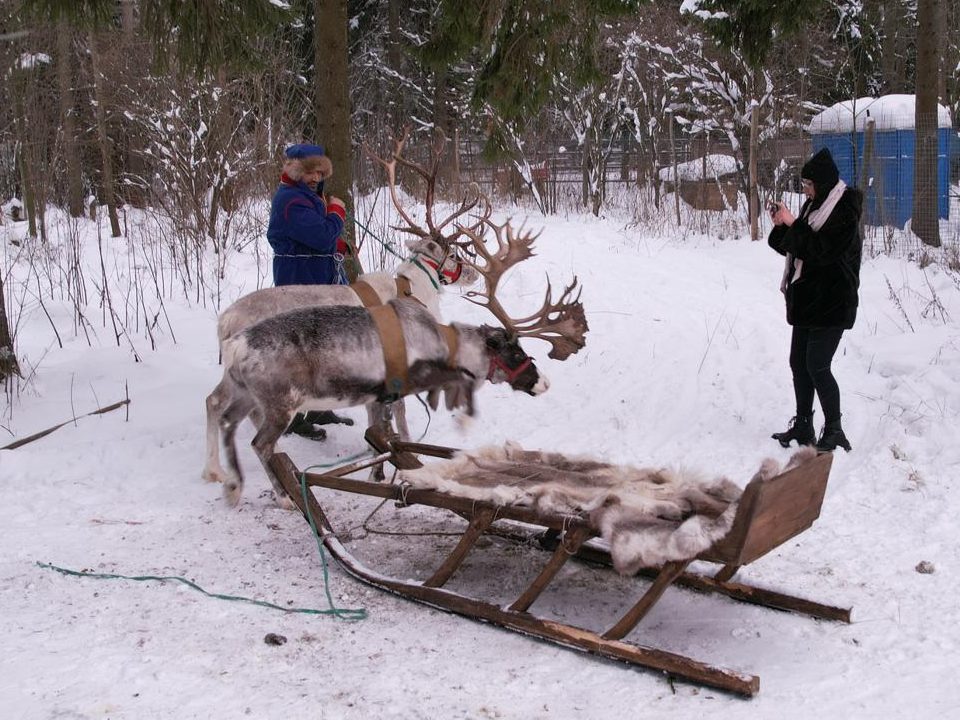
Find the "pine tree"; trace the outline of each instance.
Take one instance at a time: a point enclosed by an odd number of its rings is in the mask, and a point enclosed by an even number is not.
[[[600,26],[606,20],[634,12],[643,4],[642,0],[440,0],[431,37],[422,49],[422,58],[433,68],[445,68],[471,58],[479,67],[471,101],[474,111],[489,113],[492,125],[486,151],[489,157],[506,154],[511,144],[510,137],[518,135],[523,126],[537,115],[555,92],[557,77],[565,77],[570,87],[581,87],[597,78],[597,48]]]

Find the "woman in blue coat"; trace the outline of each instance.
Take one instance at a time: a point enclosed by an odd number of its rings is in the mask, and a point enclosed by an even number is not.
[[[344,202],[338,197],[323,198],[323,181],[332,175],[332,164],[320,145],[308,144],[296,144],[285,149],[285,160],[279,186],[273,198],[267,233],[268,240],[274,250],[273,273],[275,285],[310,284],[346,284],[343,268],[343,256],[347,248],[341,239],[345,217]]]

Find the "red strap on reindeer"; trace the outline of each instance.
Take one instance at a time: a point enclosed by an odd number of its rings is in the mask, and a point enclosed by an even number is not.
[[[438,273],[438,278],[442,284],[450,284],[456,282],[461,276],[463,267],[462,262],[458,261],[455,270],[451,271],[447,270],[441,270],[440,265],[428,258],[424,257],[423,262]]]
[[[516,367],[512,369],[505,365],[499,357],[491,353],[488,374],[486,379],[490,381],[497,369],[502,370],[507,377],[507,382],[512,383],[518,375],[528,368],[533,361],[529,357]]]

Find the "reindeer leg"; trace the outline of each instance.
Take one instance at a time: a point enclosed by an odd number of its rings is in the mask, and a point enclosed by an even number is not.
[[[237,455],[235,440],[236,429],[239,424],[252,410],[252,404],[248,401],[234,401],[227,406],[220,417],[220,424],[229,472],[225,474],[223,481],[223,493],[227,504],[232,507],[237,505],[242,494],[244,481]]]
[[[264,419],[251,443],[262,464],[267,475],[274,489],[277,505],[283,509],[292,511],[296,506],[283,487],[282,483],[271,468],[269,462],[274,454],[276,442],[282,435],[290,420],[290,413],[264,411],[260,409]]]
[[[226,472],[220,464],[219,451],[219,439],[220,423],[223,415],[222,411],[227,402],[227,390],[222,380],[206,399],[206,437],[207,449],[206,460],[200,477],[209,482],[222,482],[226,476]]]
[[[401,398],[390,406],[393,414],[397,430],[401,440],[406,441],[410,441],[410,435],[406,417],[405,399]]]
[[[391,405],[374,402],[366,405],[368,420],[368,426],[380,429],[388,435],[393,434],[393,430],[391,422]],[[382,482],[385,478],[382,462],[371,469],[368,480],[372,482]]]

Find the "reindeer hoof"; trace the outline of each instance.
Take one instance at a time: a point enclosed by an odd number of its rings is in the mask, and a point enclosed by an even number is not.
[[[278,507],[284,510],[291,511],[296,509],[296,505],[289,496],[285,495],[275,494],[276,504],[277,502]]]
[[[223,488],[223,496],[228,506],[232,507],[236,507],[242,495],[242,487],[240,483],[235,480],[225,481]]]
[[[224,473],[219,470],[213,470],[205,467],[201,474],[201,477],[204,481],[212,483],[220,483],[224,482]]]

